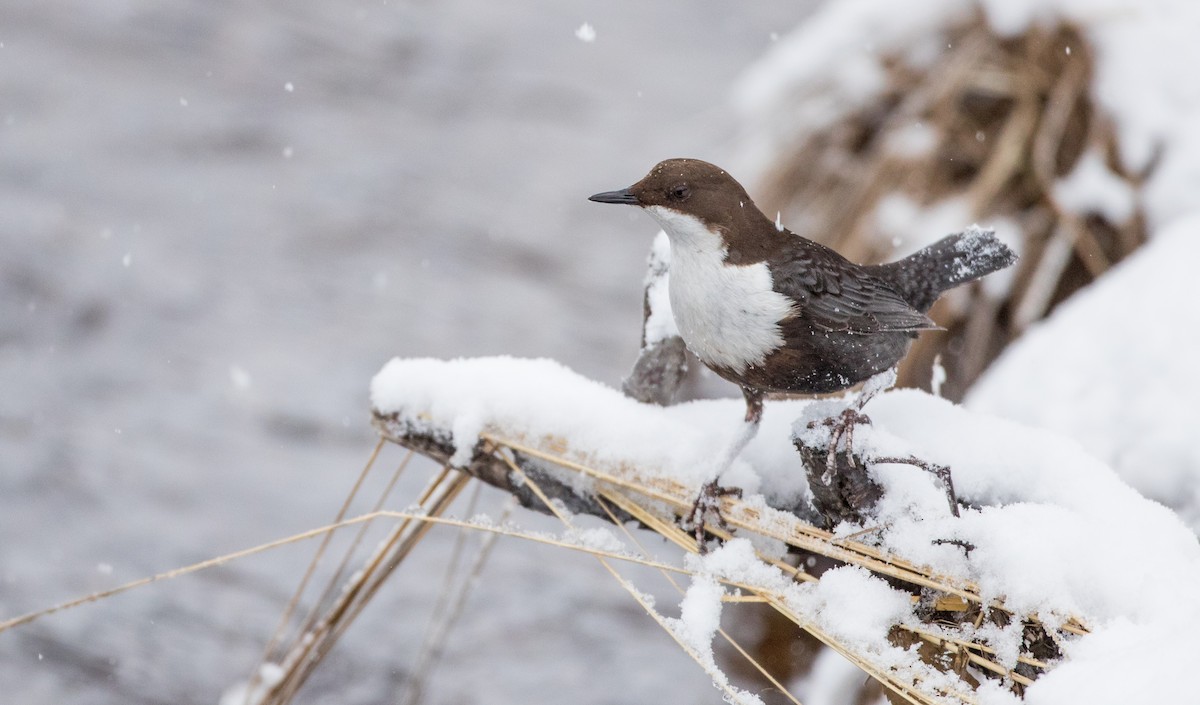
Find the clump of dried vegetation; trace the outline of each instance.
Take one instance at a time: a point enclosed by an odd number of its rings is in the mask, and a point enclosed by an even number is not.
[[[934,357],[941,354],[949,376],[943,393],[956,400],[1007,344],[1069,296],[1098,277],[1142,244],[1147,234],[1140,206],[1125,222],[1112,222],[1099,213],[1076,213],[1062,206],[1054,189],[1088,151],[1101,155],[1109,169],[1137,193],[1147,174],[1126,172],[1119,158],[1117,132],[1091,96],[1092,52],[1083,34],[1069,25],[1036,26],[1011,39],[996,35],[981,17],[945,33],[947,48],[932,66],[917,70],[895,57],[879,60],[889,76],[888,87],[874,102],[818,132],[797,134],[764,171],[757,193],[765,211],[781,210],[792,221],[804,222],[802,234],[831,246],[855,262],[879,262],[893,256],[890,238],[881,236],[876,209],[885,198],[898,193],[925,207],[950,199],[964,199],[971,218],[984,222],[1005,217],[1019,226],[1021,258],[1010,288],[1002,296],[986,295],[979,284],[971,291],[969,303],[951,296],[932,315],[947,331],[922,336],[901,368],[901,386],[927,386]],[[916,124],[933,134],[933,147],[915,154],[895,146],[904,142]]]

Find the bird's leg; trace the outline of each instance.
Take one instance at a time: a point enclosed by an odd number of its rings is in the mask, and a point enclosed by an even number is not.
[[[746,446],[756,435],[761,421],[763,406],[763,394],[759,391],[743,387],[743,392],[747,407],[742,431],[726,449],[721,458],[713,478],[702,486],[698,496],[688,516],[690,524],[702,552],[705,550],[705,517],[711,512],[716,518],[716,524],[723,528],[727,526],[720,513],[720,499],[726,496],[740,497],[743,491],[739,488],[722,488],[719,483],[720,478]]]
[[[837,457],[838,449],[844,437],[846,446],[848,462],[851,467],[856,467],[852,448],[854,427],[860,424],[872,424],[871,418],[860,412],[861,406],[856,407],[848,407],[838,414],[819,421],[809,422],[810,429],[820,423],[830,428],[830,438],[826,458],[826,470],[822,477],[822,481],[829,484],[836,473]]]
[[[881,457],[871,458],[869,462],[873,464],[904,464],[918,467],[932,474],[942,482],[952,514],[956,517],[960,516],[956,494],[953,484],[949,466],[938,465],[913,456],[906,457]]]
[[[870,417],[862,413],[862,409],[882,391],[894,385],[896,378],[895,368],[890,368],[883,372],[876,374],[865,383],[854,404],[846,408],[837,416],[826,419],[823,423],[831,428],[830,441],[826,461],[826,471],[822,480],[829,482],[835,474],[837,451],[844,437],[847,454],[847,461],[850,467],[857,467],[853,451],[853,439],[855,427],[861,424],[872,425]]]

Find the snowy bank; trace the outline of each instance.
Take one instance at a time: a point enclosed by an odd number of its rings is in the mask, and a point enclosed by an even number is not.
[[[878,454],[909,454],[951,467],[960,498],[971,507],[952,518],[940,488],[926,473],[905,465],[878,466],[875,473],[886,490],[875,521],[879,528],[865,539],[886,552],[977,589],[984,602],[1002,599],[1007,609],[1055,627],[1071,616],[1086,625],[1091,632],[1063,642],[1065,659],[1026,690],[1026,700],[1039,703],[1126,702],[1133,691],[1145,702],[1186,702],[1192,690],[1180,675],[1200,654],[1191,635],[1200,632],[1200,611],[1193,586],[1200,584],[1200,547],[1191,531],[1169,510],[1141,496],[1100,461],[1069,439],[975,412],[915,390],[887,392],[866,405],[875,425],[858,429],[855,443]],[[371,394],[375,415],[415,430],[441,435],[453,443],[457,463],[470,461],[482,432],[507,437],[615,475],[646,474],[697,487],[737,428],[742,409],[738,400],[698,401],[665,408],[637,403],[552,361],[492,358],[454,361],[392,359],[372,381]],[[899,648],[886,639],[891,622],[920,624],[911,607],[897,612],[895,599],[864,614],[865,603],[896,591],[866,571],[839,569],[813,585],[785,585],[742,560],[733,573],[786,593],[788,604],[872,660],[894,669],[922,668],[912,650]],[[725,480],[784,507],[807,493],[789,427],[810,402],[767,401],[762,430]],[[1006,667],[1015,667],[1022,630],[984,626],[973,636],[990,644]],[[997,686],[976,691],[981,702],[1010,702],[1013,696]],[[949,677],[925,666],[925,678],[938,683]],[[744,502],[770,514],[757,497]],[[825,582],[831,580],[848,587],[834,592]]]
[[[1196,262],[1200,260],[1200,219],[1198,215],[1170,227],[1114,270],[1057,309],[1050,318],[1032,328],[1000,357],[967,397],[969,407],[1058,432],[1077,441],[1090,454],[1113,467],[1127,482],[1148,496],[1176,509],[1195,531],[1200,532],[1200,410],[1200,381],[1194,356],[1200,347],[1200,310],[1195,296],[1188,293]]]

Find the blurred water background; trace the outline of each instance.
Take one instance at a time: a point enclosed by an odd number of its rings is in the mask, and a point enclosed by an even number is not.
[[[645,216],[588,203],[587,194],[628,185],[659,159],[675,156],[730,160],[734,127],[725,96],[737,74],[803,17],[811,3],[485,2],[234,2],[230,0],[62,0],[0,4],[0,615],[8,616],[322,524],[331,518],[374,442],[365,394],[370,376],[391,356],[549,356],[615,386],[635,359],[640,326],[643,264],[654,227]],[[0,701],[16,703],[210,703],[251,668],[313,549],[306,544],[144,589],[0,634]],[[708,680],[614,585],[599,583],[596,562],[509,546],[488,567],[489,602],[471,602],[426,695],[429,703],[624,702],[630,692],[649,701],[717,701]],[[395,582],[326,662],[299,702],[393,703],[419,646],[450,536],[432,540],[412,569],[430,574]],[[422,466],[398,494],[409,497],[429,468]],[[590,43],[575,34],[586,21],[596,32]],[[492,511],[500,498],[486,493],[479,509]]]

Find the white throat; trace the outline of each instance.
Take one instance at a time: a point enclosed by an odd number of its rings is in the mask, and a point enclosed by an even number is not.
[[[727,248],[721,235],[711,230],[697,218],[662,206],[651,206],[644,209],[659,222],[671,242],[669,278],[669,296],[674,317],[681,336],[689,349],[703,362],[711,366],[731,369],[740,375],[749,367],[762,365],[767,355],[785,344],[779,322],[792,313],[792,301],[773,290],[771,273],[765,262],[748,265],[732,265],[725,262]]]

